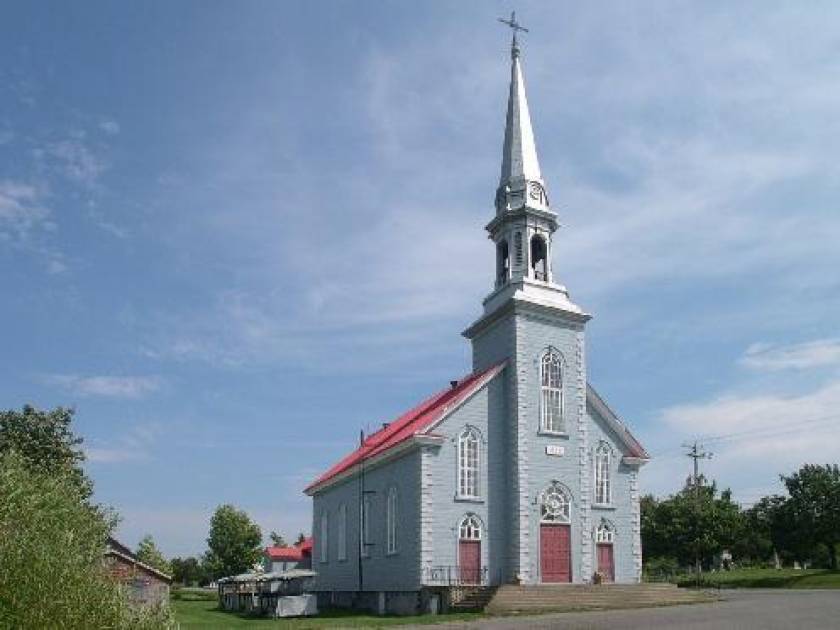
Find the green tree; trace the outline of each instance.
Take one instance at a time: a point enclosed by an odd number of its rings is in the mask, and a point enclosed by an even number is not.
[[[827,548],[831,569],[838,570],[837,546],[840,542],[840,468],[836,464],[823,466],[810,464],[806,464],[790,476],[781,476],[790,497],[786,504],[788,522],[813,549],[822,544]]]
[[[646,560],[672,558],[677,560],[681,566],[693,566],[697,557],[704,566],[710,566],[715,555],[728,548],[732,548],[742,527],[742,515],[739,506],[733,502],[730,489],[719,493],[715,484],[708,485],[701,479],[700,485],[686,484],[683,490],[665,499],[658,500],[650,496],[644,498],[642,504],[642,530],[643,548]]]
[[[151,535],[146,535],[139,543],[135,554],[139,560],[169,575],[172,575],[172,566],[158,549]]]
[[[199,558],[193,557],[180,558],[179,556],[171,559],[170,564],[172,568],[172,575],[175,582],[183,585],[188,586],[206,583],[210,581],[210,577],[206,575],[206,570]]]
[[[783,549],[778,539],[774,537],[774,528],[779,524],[779,511],[785,501],[784,497],[776,496],[768,496],[762,498],[750,508],[744,511],[739,535],[736,540],[733,549],[734,556],[741,563],[749,562],[754,563],[766,562],[772,560],[774,551],[778,552]]]
[[[75,482],[88,499],[92,493],[92,484],[83,471],[81,465],[85,458],[80,446],[83,440],[70,430],[75,411],[61,406],[49,411],[43,411],[26,404],[20,411],[14,410],[0,411],[0,454],[15,451],[31,470],[48,474],[67,473],[70,479]]]
[[[88,496],[71,470],[61,469],[47,473],[43,470],[33,470],[30,460],[16,453],[8,452],[0,455],[0,597],[0,627],[28,629],[53,628],[169,628],[175,626],[168,608],[146,610],[131,607],[123,590],[107,576],[102,562],[106,541],[115,523],[115,515],[88,502]]]
[[[282,535],[273,530],[268,534],[273,546],[280,547],[285,547],[286,543]]]
[[[250,519],[246,513],[229,504],[218,506],[211,520],[210,532],[207,541],[209,549],[205,557],[207,563],[211,569],[214,578],[238,574],[250,569],[262,556],[261,542],[262,538],[260,527]]]

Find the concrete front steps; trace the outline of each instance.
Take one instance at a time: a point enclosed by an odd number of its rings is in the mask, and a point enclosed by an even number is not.
[[[497,615],[528,613],[637,608],[716,601],[717,597],[705,592],[677,588],[674,584],[616,584],[594,585],[570,584],[521,586],[507,585],[498,588],[484,608],[485,612]]]

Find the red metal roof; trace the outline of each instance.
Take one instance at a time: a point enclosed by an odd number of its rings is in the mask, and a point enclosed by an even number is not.
[[[366,438],[361,446],[341,460],[306,488],[307,491],[350,469],[357,464],[385,452],[415,435],[422,434],[454,406],[460,403],[475,392],[484,382],[484,377],[492,378],[505,366],[503,361],[484,370],[470,374],[448,388],[437,393]]]
[[[301,561],[303,558],[303,550],[297,547],[280,547],[273,546],[265,548],[266,555],[272,560],[293,561]]]
[[[312,537],[307,537],[300,543],[290,547],[284,547],[272,546],[265,548],[265,553],[271,560],[292,561],[300,561],[306,556],[311,554],[313,543]]]

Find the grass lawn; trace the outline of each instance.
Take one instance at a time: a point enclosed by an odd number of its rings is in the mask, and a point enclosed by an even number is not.
[[[176,618],[182,629],[227,628],[268,628],[296,630],[314,628],[357,627],[378,627],[421,623],[426,624],[474,620],[481,617],[481,613],[461,613],[442,615],[413,616],[409,617],[379,616],[341,611],[326,611],[317,617],[288,619],[277,619],[255,618],[219,611],[215,601],[182,601],[172,601]]]
[[[701,586],[705,586],[725,588],[809,588],[840,589],[840,572],[833,572],[829,570],[759,569],[739,569],[727,572],[722,571],[704,574],[701,579]],[[680,586],[693,586],[695,582],[694,577],[686,576],[678,581]]]

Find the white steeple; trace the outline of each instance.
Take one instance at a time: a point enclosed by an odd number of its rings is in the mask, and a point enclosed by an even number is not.
[[[542,180],[536,149],[520,60],[520,50],[514,38],[512,50],[511,76],[503,150],[500,187],[522,179]]]
[[[511,49],[511,72],[502,158],[501,176],[496,196],[496,211],[500,213],[527,205],[536,209],[549,210],[549,203],[540,168],[528,104],[521,62],[521,53],[517,38],[517,31],[528,31],[516,22],[515,13],[511,13],[511,20],[499,19],[513,30],[513,37]]]
[[[583,316],[582,310],[570,300],[566,288],[556,282],[551,264],[554,233],[559,226],[556,213],[551,210],[539,163],[527,99],[517,32],[528,32],[516,20],[513,13],[510,19],[499,19],[513,30],[511,53],[511,69],[504,137],[501,174],[495,201],[496,215],[485,228],[496,246],[496,270],[494,291],[484,300],[485,318],[511,300],[535,303]]]

